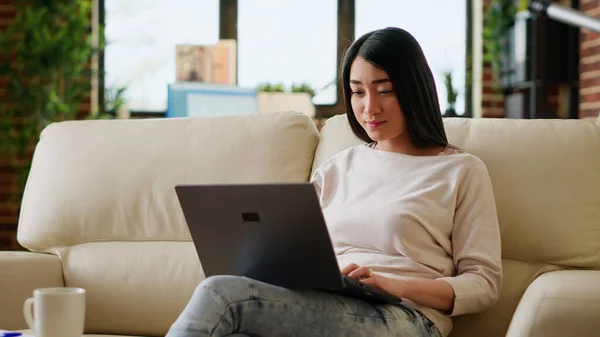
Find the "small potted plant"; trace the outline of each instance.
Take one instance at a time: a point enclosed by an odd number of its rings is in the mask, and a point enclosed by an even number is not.
[[[269,113],[285,111],[295,111],[303,113],[311,117],[315,117],[315,107],[312,101],[314,94],[314,89],[305,83],[299,84],[293,83],[287,91],[285,87],[282,83],[273,84],[271,83],[263,83],[258,86],[258,113]]]
[[[458,117],[455,109],[455,105],[458,94],[453,86],[452,79],[452,71],[448,71],[444,73],[444,81],[446,89],[447,95],[447,101],[448,105],[444,113],[443,112],[443,117]]]

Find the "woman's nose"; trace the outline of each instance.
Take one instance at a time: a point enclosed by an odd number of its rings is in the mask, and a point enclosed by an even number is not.
[[[364,112],[368,114],[374,114],[379,113],[381,112],[381,108],[378,100],[375,96],[366,95],[365,97],[365,101]]]

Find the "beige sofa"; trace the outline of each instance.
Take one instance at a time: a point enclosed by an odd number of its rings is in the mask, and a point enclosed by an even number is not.
[[[203,274],[173,189],[179,183],[244,183],[287,181],[307,181],[312,170],[338,151],[360,143],[351,133],[344,115],[331,118],[320,134],[307,116],[294,113],[211,119],[187,119],[65,122],[52,125],[45,130],[37,147],[22,206],[18,234],[19,242],[33,252],[0,252],[0,329],[25,329],[21,305],[36,287],[66,286],[87,288],[86,334],[163,336],[183,308]],[[446,119],[445,124],[451,142],[478,156],[487,164],[494,186],[503,241],[504,283],[501,298],[495,306],[483,313],[455,318],[453,336],[526,337],[600,336],[600,123],[593,121]]]

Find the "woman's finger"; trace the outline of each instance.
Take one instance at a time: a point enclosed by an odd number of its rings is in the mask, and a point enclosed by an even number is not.
[[[341,272],[344,275],[348,276],[349,274],[350,273],[360,267],[356,264],[355,263],[351,263],[343,268]]]
[[[366,278],[372,276],[372,270],[368,268],[363,266],[358,268],[357,268],[348,274],[348,276],[353,278],[360,279]]]
[[[377,286],[378,284],[377,277],[368,277],[360,280],[362,283]]]

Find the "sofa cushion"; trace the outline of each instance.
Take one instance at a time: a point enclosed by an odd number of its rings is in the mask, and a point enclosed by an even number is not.
[[[449,142],[481,158],[487,166],[493,184],[501,229],[503,257],[527,261],[553,264],[567,267],[600,268],[600,166],[600,123],[594,121],[572,120],[530,120],[449,118],[444,120]],[[321,141],[316,153],[313,170],[335,153],[361,142],[351,132],[345,115],[329,118],[321,133]]]
[[[22,329],[27,326],[23,313],[23,306],[26,299],[32,297],[35,289],[49,287],[64,287],[63,273],[60,259],[56,256],[51,254],[46,254],[15,251],[0,251],[0,278],[1,282],[0,291],[0,329],[12,330],[17,329]]]
[[[544,274],[533,281],[524,294],[517,308],[507,333],[505,337],[527,337],[534,336],[553,337],[576,336],[600,336],[600,274],[600,270],[563,270]]]
[[[192,242],[101,242],[89,243],[56,249],[65,267],[65,282],[67,286],[85,288],[87,302],[86,333],[116,332],[126,334],[148,336],[164,336],[187,303],[195,288],[204,278],[198,258]],[[558,268],[544,264],[534,264],[503,258],[503,266],[505,277],[501,299],[495,307],[481,314],[461,316],[454,319],[455,327],[451,337],[481,336],[500,337],[506,333],[510,320],[519,300],[527,287],[538,275]]]
[[[24,246],[35,251],[52,250],[52,247],[73,245],[86,242],[130,240],[130,241],[191,240],[174,191],[175,184],[285,182],[306,181],[309,177],[315,149],[319,139],[318,131],[310,118],[300,113],[287,112],[276,114],[212,118],[192,118],[137,120],[74,121],[52,124],[44,130],[35,150],[32,167],[23,199],[17,240]]]
[[[80,287],[86,289],[86,318],[85,329],[86,333],[107,333],[142,336],[164,336],[172,324],[183,310],[196,287],[205,278],[193,242],[174,242],[156,241],[136,242],[116,241],[114,242],[90,242],[67,247],[55,248],[63,263],[65,284],[70,287]]]

